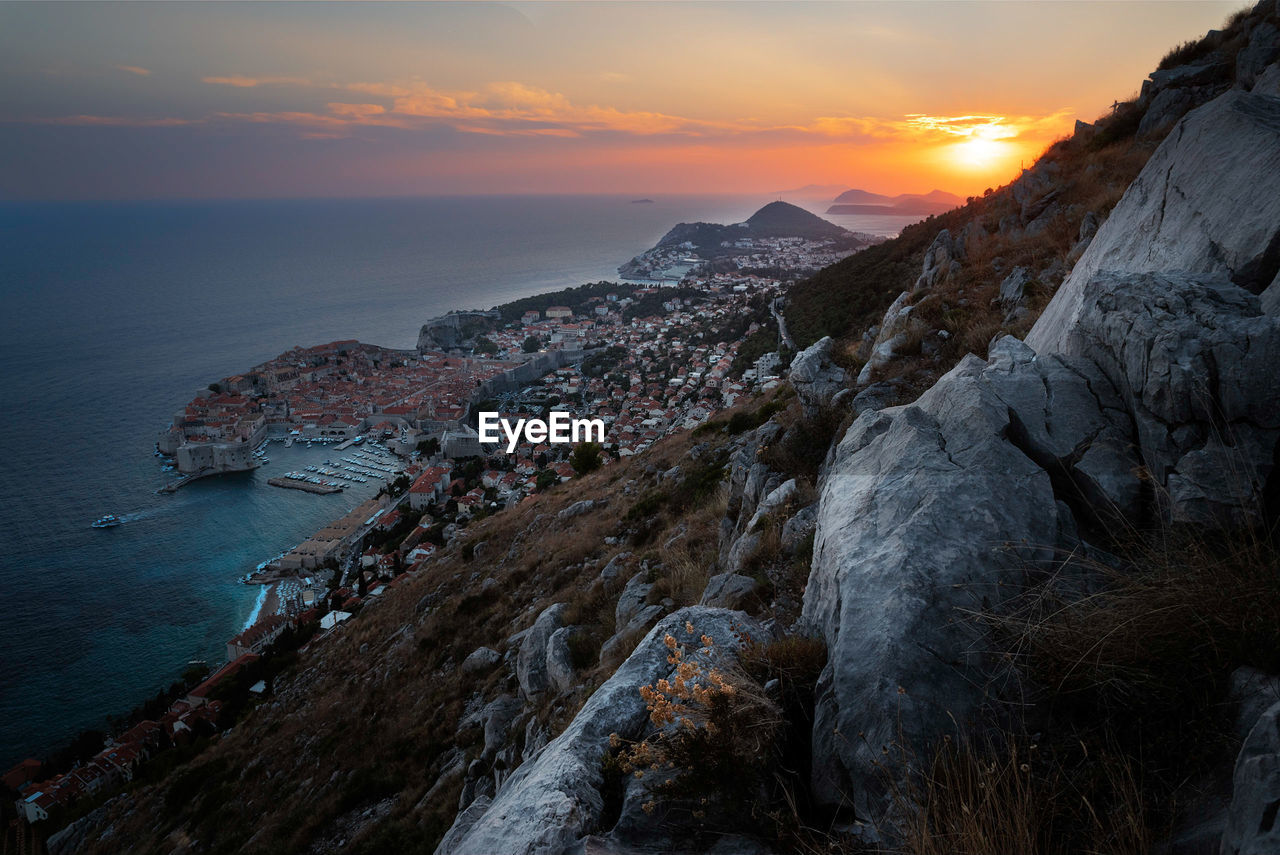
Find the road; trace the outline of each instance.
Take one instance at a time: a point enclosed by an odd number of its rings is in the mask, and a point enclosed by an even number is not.
[[[782,301],[782,297],[775,297],[770,306],[770,310],[778,325],[779,331],[780,349],[784,347],[795,353],[796,347],[787,329],[785,319],[780,309],[780,305]]]

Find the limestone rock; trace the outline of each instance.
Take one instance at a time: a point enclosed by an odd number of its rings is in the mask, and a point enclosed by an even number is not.
[[[1091,359],[1125,398],[1125,407],[1132,415],[1143,460],[1169,497],[1171,515],[1178,520],[1237,522],[1254,510],[1272,470],[1274,452],[1280,436],[1280,382],[1274,368],[1280,361],[1280,318],[1263,313],[1261,300],[1221,276],[1099,273],[1078,288],[1080,306],[1071,329],[1055,339],[1063,353]]]
[[[436,851],[436,855],[533,855],[537,853],[561,853],[595,829],[603,810],[601,758],[608,749],[611,733],[632,740],[642,735],[647,723],[647,708],[637,689],[673,674],[663,639],[669,633],[681,643],[697,647],[699,634],[708,634],[716,641],[710,657],[732,656],[739,644],[740,632],[761,639],[765,633],[744,613],[694,606],[674,613],[657,625],[609,680],[598,689],[560,735],[512,774],[485,810],[476,810],[476,802],[455,823]],[[692,634],[684,630],[687,622],[695,627]]]
[[[464,674],[474,674],[488,671],[501,662],[502,656],[496,651],[486,647],[480,647],[466,657],[460,667]]]
[[[833,341],[828,335],[796,355],[790,367],[790,380],[800,399],[806,416],[810,418],[829,405],[832,397],[844,388],[845,371],[832,360]]]
[[[1152,136],[1166,130],[1205,99],[1197,96],[1197,90],[1189,88],[1167,88],[1157,93],[1152,99],[1139,123],[1137,132],[1140,137]]]
[[[999,293],[999,301],[1007,309],[1024,303],[1026,290],[1033,278],[1028,270],[1023,267],[1016,267],[1001,283]]]
[[[648,595],[653,586],[648,581],[648,572],[642,570],[634,575],[627,583],[620,595],[615,608],[615,624],[620,629],[630,623],[633,618],[643,610],[646,605]]]
[[[483,708],[479,715],[483,727],[484,739],[483,753],[485,757],[490,758],[506,744],[512,725],[522,708],[520,701],[509,695],[501,695]]]
[[[546,665],[547,647],[550,637],[561,625],[561,616],[566,606],[562,602],[549,607],[542,612],[521,640],[517,661],[517,677],[521,690],[525,697],[533,697],[547,690],[549,683]]]
[[[724,573],[711,577],[700,601],[700,605],[720,608],[739,609],[752,597],[758,587],[755,579],[734,573]]]
[[[588,499],[575,502],[557,513],[557,518],[561,520],[568,520],[587,513],[594,509],[597,504],[592,500]]]
[[[922,266],[922,271],[914,286],[913,291],[919,291],[931,288],[949,276],[953,263],[958,260],[957,248],[948,229],[943,229],[937,235],[925,254]]]
[[[602,583],[609,584],[613,583],[621,573],[625,566],[625,562],[631,557],[631,553],[627,552],[620,552],[615,555],[609,560],[601,571],[598,578]]]
[[[794,554],[799,550],[801,545],[813,532],[816,526],[818,506],[816,502],[799,510],[784,524],[781,536],[781,547],[784,553]]]
[[[1254,94],[1265,95],[1273,97],[1280,97],[1280,65],[1274,64],[1267,67],[1256,79],[1251,90]]]
[[[983,700],[983,679],[971,627],[956,610],[999,600],[1005,569],[1051,558],[1061,532],[1055,480],[1081,504],[1080,487],[1117,490],[1114,485],[1094,484],[1073,469],[1080,455],[1096,444],[1111,444],[1124,460],[1125,421],[1099,373],[1081,360],[1040,356],[1008,336],[994,345],[989,363],[969,355],[913,405],[862,414],[840,442],[822,480],[813,567],[804,598],[804,621],[824,634],[831,654],[819,682],[813,735],[815,791],[830,804],[850,796],[861,817],[876,817],[888,806],[877,769],[881,748],[903,739],[920,746],[947,729],[952,715],[962,723]]]
[[[902,292],[887,309],[871,350],[870,357],[859,374],[857,381],[858,386],[864,386],[871,382],[874,371],[894,358],[906,340],[913,324],[911,316],[914,306],[908,304],[911,295],[907,292]]]
[[[1236,79],[1238,84],[1245,88],[1253,87],[1266,68],[1276,62],[1280,55],[1280,29],[1268,21],[1263,21],[1255,27],[1246,46],[1236,56]]]
[[[568,641],[577,630],[573,627],[562,627],[554,632],[548,640],[546,655],[546,669],[549,683],[557,693],[566,693],[577,686],[577,675]]]
[[[1221,855],[1270,855],[1280,850],[1280,825],[1277,821],[1277,808],[1280,804],[1280,703],[1275,703],[1260,716],[1245,741],[1238,756],[1233,776],[1233,795],[1221,844]]]
[[[1084,288],[1099,271],[1138,273],[1168,271],[1223,274],[1254,294],[1260,293],[1275,278],[1280,261],[1280,100],[1237,90],[1227,93],[1187,115],[1157,149],[1104,224],[1027,337],[1026,342],[1040,352],[1063,351],[1085,305]]]

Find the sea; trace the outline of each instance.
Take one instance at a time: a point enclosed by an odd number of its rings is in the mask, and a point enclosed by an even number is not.
[[[252,473],[201,480],[171,495],[155,492],[168,479],[154,451],[155,437],[197,390],[292,348],[349,338],[392,347],[413,347],[422,321],[456,308],[486,308],[527,295],[617,277],[616,267],[646,249],[678,221],[740,222],[772,198],[732,196],[658,196],[646,204],[615,196],[489,196],[342,200],[42,203],[0,202],[0,449],[0,772],[24,757],[45,755],[86,729],[100,729],[176,679],[191,661],[223,662],[226,643],[253,615],[261,589],[238,581],[257,565],[280,554],[375,492],[372,482],[329,497],[273,488],[265,480],[275,473],[324,461],[331,448],[270,445],[270,464]],[[907,224],[903,218],[831,217],[850,229],[888,235]],[[93,529],[89,523],[108,512],[125,520],[118,528]],[[819,214],[826,204],[805,204]]]

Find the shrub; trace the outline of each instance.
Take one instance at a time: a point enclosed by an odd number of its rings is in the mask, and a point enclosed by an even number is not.
[[[667,816],[686,812],[696,827],[714,829],[726,821],[725,814],[757,801],[770,770],[775,733],[784,725],[780,709],[744,671],[708,665],[716,642],[704,634],[694,656],[669,633],[664,639],[675,674],[640,688],[656,732],[647,739],[627,745],[615,734],[610,738],[620,770],[637,778],[651,777],[650,792],[674,803],[663,805]],[[644,805],[645,812],[652,812],[657,804],[653,800]],[[685,631],[694,634],[694,626],[686,624]]]

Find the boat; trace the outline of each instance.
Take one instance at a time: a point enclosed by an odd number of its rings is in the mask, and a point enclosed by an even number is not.
[[[107,514],[92,523],[90,527],[97,528],[108,528],[120,525],[123,521],[111,514]]]

